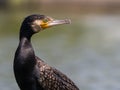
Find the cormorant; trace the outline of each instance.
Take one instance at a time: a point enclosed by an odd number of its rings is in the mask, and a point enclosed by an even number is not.
[[[31,37],[32,35],[49,27],[62,24],[69,24],[70,22],[70,20],[69,19],[61,20],[55,20],[52,18],[44,15],[40,15],[36,14],[35,15],[31,15],[27,17],[26,17],[21,26],[20,31],[19,44],[15,54],[14,63],[14,73],[17,83],[20,88],[20,90],[79,90],[77,86],[65,75],[56,69],[50,66],[43,61],[39,58],[36,56],[31,43]]]

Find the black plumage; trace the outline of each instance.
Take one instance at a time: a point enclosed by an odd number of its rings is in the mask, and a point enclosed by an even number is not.
[[[20,31],[20,41],[17,49],[15,54],[14,63],[14,71],[15,77],[19,87],[20,87],[20,90],[79,90],[77,86],[65,75],[59,71],[52,67],[47,64],[35,55],[33,48],[31,44],[31,36],[36,33],[43,30],[48,27],[61,24],[66,24],[71,22],[68,20],[54,20],[51,18],[47,16],[43,15],[31,15],[27,17],[26,17],[22,24]]]

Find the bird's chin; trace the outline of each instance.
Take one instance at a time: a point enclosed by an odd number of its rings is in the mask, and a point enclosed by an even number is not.
[[[40,26],[35,26],[33,27],[32,28],[32,29],[34,33],[37,33],[43,30],[42,29]]]
[[[34,33],[38,33],[43,30],[35,30]]]

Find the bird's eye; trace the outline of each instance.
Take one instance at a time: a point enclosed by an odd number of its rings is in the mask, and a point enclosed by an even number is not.
[[[46,19],[43,20],[44,23],[46,23],[50,20],[46,18]]]
[[[53,19],[53,18],[47,16],[44,20],[43,18],[43,22],[46,23],[54,20]]]

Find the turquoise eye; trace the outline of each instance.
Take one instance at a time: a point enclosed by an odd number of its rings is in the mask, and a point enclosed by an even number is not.
[[[49,21],[48,19],[44,19],[43,22],[45,23]]]
[[[43,19],[43,22],[46,23],[53,20],[52,18],[48,17],[47,17]]]
[[[49,21],[46,19],[42,21],[45,22],[45,23]]]

